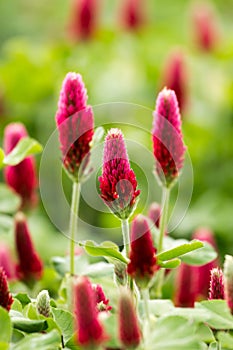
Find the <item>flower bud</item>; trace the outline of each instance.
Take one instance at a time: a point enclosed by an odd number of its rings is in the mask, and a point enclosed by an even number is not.
[[[144,25],[145,21],[145,16],[144,12],[145,8],[145,1],[139,0],[125,0],[122,4],[121,13],[120,11],[121,19],[122,26],[129,30],[136,30],[140,28]]]
[[[8,280],[17,278],[16,277],[16,268],[15,263],[14,263],[12,258],[11,253],[8,246],[2,242],[0,244],[0,267],[2,267],[8,279]]]
[[[135,308],[132,301],[134,296],[126,288],[122,288],[120,293],[118,310],[119,310],[118,318],[119,332],[119,338],[123,346],[129,349],[136,349],[140,343],[141,339],[141,334],[138,320]]]
[[[209,300],[216,299],[220,299],[224,300],[224,279],[222,270],[219,268],[213,268],[210,273],[211,275],[210,285],[209,294]]]
[[[8,287],[7,278],[5,273],[2,267],[0,267],[0,306],[4,308],[8,311],[9,311],[13,302],[13,300],[12,296],[9,291]]]
[[[49,317],[50,315],[50,298],[49,294],[47,290],[42,290],[38,295],[36,301],[36,306],[38,313],[46,317]]]
[[[18,212],[15,217],[15,239],[16,247],[19,263],[17,267],[17,271],[19,279],[30,285],[32,283],[36,280],[41,278],[43,271],[43,264],[39,256],[35,250],[29,230],[24,213]]]
[[[150,205],[148,213],[148,217],[154,224],[156,228],[160,228],[159,227],[161,212],[161,208],[159,204],[155,202],[154,202]]]
[[[108,133],[105,139],[103,161],[102,175],[99,179],[100,185],[101,196],[105,203],[115,215],[121,219],[126,219],[131,215],[135,208],[140,191],[137,188],[137,183],[135,175],[132,169],[131,169],[122,132],[118,129],[111,129]]]
[[[190,266],[184,263],[182,263],[179,267],[177,271],[177,275],[175,285],[176,286],[175,293],[174,301],[176,306],[179,307],[193,307],[194,305],[195,300],[195,296],[193,280],[194,271],[193,270],[193,266]]]
[[[92,287],[94,291],[96,297],[97,309],[100,311],[109,311],[113,308],[109,305],[109,299],[107,299],[102,288],[99,284],[95,284],[97,285],[92,285]]]

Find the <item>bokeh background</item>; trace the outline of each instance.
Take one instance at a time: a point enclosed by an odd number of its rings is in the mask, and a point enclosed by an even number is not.
[[[4,126],[10,122],[19,121],[25,123],[30,135],[45,145],[55,129],[54,117],[62,81],[67,72],[72,71],[81,73],[88,89],[89,101],[93,106],[123,101],[122,108],[113,104],[108,107],[96,107],[96,125],[104,124],[106,129],[114,124],[110,116],[119,111],[122,119],[116,120],[116,126],[121,126],[119,120],[133,124],[132,118],[149,132],[140,136],[140,144],[145,146],[149,153],[152,149],[150,132],[152,123],[152,112],[157,94],[166,82],[169,60],[174,50],[182,53],[184,73],[184,86],[183,93],[185,104],[182,113],[184,138],[191,158],[194,173],[193,190],[190,206],[182,222],[171,234],[176,237],[189,237],[196,228],[203,226],[208,227],[214,232],[221,256],[227,253],[233,254],[233,54],[233,4],[231,0],[217,0],[207,3],[211,10],[210,18],[213,37],[209,48],[197,42],[198,28],[194,23],[195,11],[203,12],[205,3],[185,0],[148,0],[138,1],[139,12],[142,16],[135,28],[128,25],[123,18],[123,0],[108,0],[96,1],[98,7],[95,11],[93,32],[85,40],[71,33],[70,27],[74,26],[74,6],[71,1],[57,0],[58,1],[0,0],[0,138],[2,142]],[[42,203],[29,214],[31,228],[37,246],[44,259],[48,260],[53,254],[64,254],[68,245],[68,240],[49,219]],[[91,223],[91,228],[80,226],[81,236],[98,240],[108,238],[120,242],[120,229],[118,221],[102,207],[98,211],[82,198],[80,216],[85,221]],[[160,190],[155,180],[148,175],[153,170],[153,162],[146,157],[144,166],[140,168],[142,154],[135,152],[131,142],[132,165],[136,172],[142,195],[137,211],[147,213],[149,190],[149,200],[160,201]],[[63,219],[63,207],[50,188],[54,185],[55,172],[60,170],[59,152],[51,150],[51,160],[46,167],[48,195],[59,217]],[[122,125],[126,138],[132,141],[138,137],[138,130]],[[63,173],[62,181],[68,201],[70,196],[71,183]],[[106,234],[99,237],[95,227],[104,227]],[[174,205],[178,191],[176,187],[172,195],[172,205]],[[129,108],[128,103],[142,106],[135,112],[134,107]],[[189,173],[183,179],[190,186]],[[116,229],[107,237],[108,229],[112,227]],[[94,179],[98,188],[98,169]],[[40,156],[37,156],[38,172],[40,168]],[[143,168],[150,169],[144,174]],[[185,202],[185,190],[182,197]]]

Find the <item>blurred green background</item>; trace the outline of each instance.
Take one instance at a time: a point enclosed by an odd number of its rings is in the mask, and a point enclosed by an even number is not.
[[[136,124],[144,127],[147,133],[141,133],[136,129],[122,125],[126,138],[133,140],[139,138],[148,150],[152,149],[150,132],[152,123],[151,112],[162,83],[162,74],[167,57],[175,47],[180,47],[184,52],[187,64],[188,104],[183,116],[183,134],[191,157],[194,174],[193,192],[190,206],[182,222],[171,234],[175,236],[189,237],[195,229],[201,226],[210,227],[215,234],[222,257],[226,253],[233,254],[233,60],[233,4],[231,0],[217,0],[212,2],[216,12],[220,35],[219,43],[216,49],[211,52],[203,52],[194,43],[190,18],[191,9],[195,1],[181,0],[145,1],[145,10],[147,17],[144,27],[137,31],[123,30],[119,23],[119,0],[101,0],[97,29],[94,37],[87,41],[71,41],[67,33],[71,9],[71,2],[62,0],[52,1],[0,0],[0,111],[1,141],[4,127],[8,122],[19,121],[25,123],[31,135],[45,145],[55,128],[55,116],[60,87],[66,73],[72,71],[81,73],[88,90],[89,102],[93,106],[113,102],[122,102],[143,105],[136,111],[127,105],[96,108],[96,125],[107,124],[111,127],[113,121],[110,115],[120,112],[122,121]],[[50,221],[42,204],[30,214],[30,223],[37,247],[46,260],[53,254],[65,254],[68,241]],[[99,240],[108,238],[120,242],[120,231],[119,222],[110,214],[102,212],[94,208],[83,199],[81,203],[80,217],[91,224],[91,228],[81,226],[80,230],[89,230],[88,237]],[[133,149],[128,152],[134,154],[132,161],[142,193],[137,212],[147,213],[148,202],[152,200],[160,201],[160,189],[151,175],[153,167],[153,158],[142,160],[143,155],[138,152],[138,163]],[[54,180],[55,172],[60,163],[58,152],[51,153],[51,162],[48,162],[46,170],[49,192]],[[51,190],[50,198],[58,215],[63,219],[63,208]],[[98,230],[94,227],[116,228],[115,232],[98,237]],[[66,176],[62,176],[65,192],[69,201],[71,184]],[[177,187],[173,190],[172,205],[174,205],[178,191]],[[184,181],[190,186],[189,174],[184,175]],[[37,156],[38,170],[41,157]],[[184,202],[186,189],[182,195]],[[138,165],[142,161],[143,169]],[[95,180],[98,188],[97,174]],[[118,119],[116,125],[121,126]],[[146,167],[147,173],[142,172]]]

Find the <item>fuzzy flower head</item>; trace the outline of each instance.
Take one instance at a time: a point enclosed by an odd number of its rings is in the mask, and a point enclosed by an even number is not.
[[[35,250],[30,233],[24,214],[20,212],[18,212],[15,217],[15,240],[17,253],[19,262],[17,268],[18,277],[27,284],[31,285],[34,281],[40,279],[42,275],[43,271],[43,264],[39,256]]]
[[[122,24],[126,29],[131,30],[136,30],[140,28],[144,25],[145,21],[145,13],[144,15],[145,3],[141,0],[125,0],[123,3],[121,10],[121,20]]]
[[[208,298],[210,281],[211,275],[211,271],[212,269],[217,267],[218,265],[218,259],[216,259],[206,264],[201,266],[197,266],[193,267],[194,274],[193,283],[193,287],[195,294],[196,300],[205,298],[204,299]],[[216,244],[213,233],[210,229],[206,228],[198,228],[194,233],[192,237],[194,239],[196,239],[209,244],[214,248],[216,249]]]
[[[111,129],[108,133],[105,139],[102,174],[103,176],[99,177],[101,196],[106,204],[115,215],[121,219],[125,219],[130,216],[135,208],[140,191],[137,188],[137,183],[134,171],[131,169],[122,132],[118,129]]]
[[[127,270],[128,274],[136,281],[137,285],[141,288],[146,288],[150,280],[153,276],[155,272],[159,268],[156,264],[156,250],[154,247],[152,237],[147,220],[144,216],[140,215],[136,216],[132,222],[131,237],[130,256],[129,254],[130,261],[128,265]]]
[[[170,54],[164,68],[163,79],[163,85],[167,86],[167,87],[175,92],[178,102],[181,111],[184,111],[187,104],[187,82],[188,78],[187,73],[185,57],[183,53],[179,50],[173,50]]]
[[[192,307],[194,306],[195,298],[194,285],[193,281],[194,273],[194,267],[186,264],[182,263],[177,270],[176,281],[175,286],[176,284],[176,290],[174,299],[176,307]]]
[[[105,294],[101,285],[97,284],[96,285],[92,285],[96,298],[97,308],[100,311],[109,311],[113,308],[109,305],[109,299],[106,298]]]
[[[230,309],[232,314],[233,314],[233,256],[227,255],[225,256],[224,267],[224,276],[225,294],[225,298]]]
[[[13,166],[6,166],[4,170],[4,175],[6,183],[14,190],[20,195],[22,202],[22,206],[30,206],[35,204],[37,196],[36,195],[37,179],[36,175],[35,160],[31,155],[17,165]],[[27,131],[23,124],[19,123],[12,123],[7,125],[4,132],[4,150],[6,154],[9,154],[21,139],[28,136]],[[27,174],[27,176],[24,175]]]
[[[193,33],[196,44],[200,49],[204,51],[209,52],[214,50],[218,44],[220,35],[219,34],[219,26],[215,12],[211,4],[206,2],[207,3],[199,3],[194,6],[192,10]]]
[[[60,145],[63,158],[63,165],[68,172],[75,180],[79,179],[80,180],[89,163],[91,142],[94,134],[94,119],[92,107],[87,105],[87,93],[80,74],[72,73],[68,73],[64,79],[58,104],[58,109],[56,115],[56,121],[59,133]]]
[[[163,186],[170,187],[178,177],[183,165],[185,149],[181,129],[181,120],[178,103],[175,92],[166,88],[164,88],[159,94],[156,103],[156,108],[154,113],[153,128],[152,132],[153,140],[153,149],[156,163],[155,170],[158,177]]]
[[[72,39],[77,40],[86,40],[90,39],[93,35],[95,31],[96,27],[96,19],[97,15],[96,14],[98,10],[97,5],[97,0],[73,0],[71,16],[69,26],[69,32]]]
[[[210,273],[211,275],[210,285],[209,294],[209,300],[216,299],[220,299],[224,300],[224,278],[222,270],[219,268],[213,268]]]
[[[121,288],[121,291],[119,299],[119,305],[118,309],[119,311],[118,316],[118,320],[119,338],[121,342],[123,347],[129,349],[136,349],[140,343],[141,339],[141,335],[138,318],[137,317],[136,310],[133,304],[133,297],[130,292],[125,288]]]
[[[3,268],[8,279],[8,280],[17,278],[16,277],[16,267],[12,257],[11,252],[9,248],[5,243],[1,242],[0,243],[0,267],[2,267]]]
[[[77,340],[80,345],[85,349],[89,347],[93,349],[99,346],[105,342],[106,338],[103,327],[100,322],[98,318],[98,313],[96,305],[96,296],[91,284],[89,280],[85,277],[78,277],[76,281],[75,281],[73,293],[74,297],[74,310],[76,322],[77,334]]]
[[[7,278],[5,272],[1,266],[0,268],[0,306],[4,308],[8,311],[9,311],[13,302],[13,299],[9,291],[8,287]]]

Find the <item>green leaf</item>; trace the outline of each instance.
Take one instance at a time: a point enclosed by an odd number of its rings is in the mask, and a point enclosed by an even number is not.
[[[66,273],[68,273],[70,270],[70,260],[69,256],[68,256],[64,258],[62,257],[54,257],[51,259],[52,263],[53,266],[56,272],[62,277],[64,277]],[[84,254],[79,255],[75,256],[75,274],[80,275],[88,266],[88,260],[86,255]]]
[[[206,264],[212,261],[217,258],[217,253],[211,245],[206,242],[203,242],[204,244],[203,248],[200,249],[194,252],[189,253],[181,257],[181,260],[185,263],[190,265],[199,266]]]
[[[204,322],[209,323],[207,324],[213,328],[222,330],[223,329],[233,329],[233,318],[225,300],[210,300],[208,301],[203,301],[199,303],[195,303],[195,307],[197,311],[199,311],[204,312],[206,316]]]
[[[177,259],[173,259],[168,261],[163,262],[163,261],[158,260],[158,262],[157,262],[159,266],[161,266],[163,268],[171,269],[176,268],[180,265],[181,261],[180,259],[176,258]]]
[[[10,313],[12,317],[11,318],[14,328],[24,332],[29,333],[40,332],[46,330],[48,326],[46,320],[33,320],[26,318],[25,319],[22,315],[16,316],[16,311],[15,313],[11,311]]]
[[[20,312],[22,312],[22,305],[19,300],[18,301],[15,297],[12,305],[11,307],[11,311],[12,310]]]
[[[30,155],[34,154],[39,153],[42,151],[42,145],[32,138],[28,137],[24,137],[19,141],[14,149],[6,156],[5,157],[3,163],[6,165],[16,165],[18,164],[24,159]]]
[[[227,348],[225,349],[230,349],[232,350],[233,348],[233,338],[229,333],[223,332],[218,332],[217,337],[217,338],[219,341],[222,347]]]
[[[16,329],[13,329],[12,338],[11,337],[11,342],[16,343],[23,339],[24,337],[24,333]],[[0,348],[1,350],[1,346]]]
[[[7,214],[11,214],[15,212],[19,209],[21,202],[21,200],[19,196],[12,190],[7,186],[3,184],[0,184],[0,212],[3,213]]]
[[[196,240],[192,240],[191,242],[185,243],[181,245],[175,247],[169,250],[163,252],[157,255],[157,258],[162,261],[166,261],[179,257],[192,251],[203,247],[204,246],[203,242]]]
[[[218,347],[218,342],[214,341],[215,342],[212,342],[209,346],[208,350],[220,350],[219,345]]]
[[[201,341],[203,341],[207,343],[210,343],[216,340],[215,339],[213,332],[208,326],[204,324],[199,324],[196,333],[198,337]]]
[[[0,214],[0,234],[2,233],[7,234],[13,230],[13,218],[8,215],[2,214]]]
[[[60,349],[61,339],[59,332],[56,330],[54,330],[47,334],[41,334],[29,335],[25,336],[25,338],[16,344],[12,347],[12,350],[24,350],[28,349],[32,350],[36,350],[40,349],[47,350]]]
[[[195,334],[196,329],[194,324],[187,323],[187,320],[181,317],[170,316],[158,320],[150,333],[145,336],[145,348],[148,350],[153,350],[157,349],[162,350],[184,350],[191,349],[200,350],[204,348],[201,343],[198,339]]]
[[[156,316],[159,316],[164,315],[169,313],[175,308],[174,305],[171,300],[159,300],[154,299],[154,300],[148,300],[150,313]],[[139,312],[142,317],[144,316],[144,302],[141,300],[139,303]]]
[[[94,278],[94,279],[107,276],[112,276],[113,278],[114,272],[114,265],[112,264],[107,263],[103,262],[99,262],[94,264],[89,265],[86,269],[84,269],[82,274],[89,277]]]
[[[99,245],[93,241],[88,240],[84,243],[80,242],[80,246],[83,246],[85,250],[89,255],[98,257],[100,256],[107,257],[111,257],[126,263],[128,262],[126,258],[119,252],[119,249],[117,245],[110,241],[106,241]]]
[[[65,344],[70,340],[74,332],[73,326],[74,322],[74,320],[73,315],[69,312],[62,309],[52,308],[52,313],[54,317],[54,319],[60,330],[63,336]]]
[[[4,156],[4,152],[2,148],[0,148],[0,170],[2,168],[3,164]]]
[[[11,320],[9,315],[7,311],[4,308],[0,307],[0,343],[9,343],[11,338],[12,330]],[[0,347],[1,350],[3,348],[1,347]]]
[[[14,299],[16,299],[21,303],[23,307],[28,304],[31,303],[31,299],[29,297],[26,293],[17,293],[17,294],[12,296],[14,296]]]

